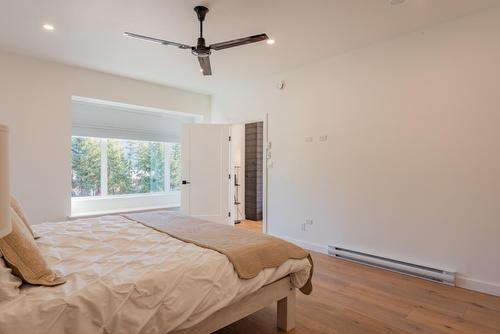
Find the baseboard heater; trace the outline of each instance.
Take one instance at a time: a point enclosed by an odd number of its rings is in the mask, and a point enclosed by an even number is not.
[[[334,246],[328,246],[328,254],[335,257],[346,260],[399,273],[424,279],[453,286],[455,285],[455,273],[448,271],[414,264],[373,255]]]

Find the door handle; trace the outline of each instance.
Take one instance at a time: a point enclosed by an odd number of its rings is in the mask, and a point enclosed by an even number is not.
[[[182,183],[183,185],[190,184],[190,182],[185,180],[182,180]]]

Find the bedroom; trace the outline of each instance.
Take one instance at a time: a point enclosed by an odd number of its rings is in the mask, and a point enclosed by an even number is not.
[[[28,241],[41,252],[41,258],[64,275],[65,283],[52,288],[24,283],[11,270],[14,265],[4,264],[1,279],[9,277],[14,298],[0,303],[0,333],[10,333],[22,323],[29,332],[166,332],[195,329],[185,317],[205,326],[201,334],[220,329],[220,333],[271,333],[296,327],[295,333],[500,333],[500,242],[499,125],[500,88],[500,2],[492,0],[320,1],[206,1],[159,0],[142,2],[110,1],[0,1],[0,123],[8,127],[8,144],[2,147],[2,223],[7,237],[12,229],[10,195],[16,198],[40,239]],[[313,293],[286,295],[282,280],[295,272],[280,267],[257,283],[227,270],[227,277],[236,275],[223,291],[236,294],[222,306],[209,303],[195,315],[179,307],[166,320],[149,314],[135,318],[84,305],[68,298],[88,298],[92,305],[100,300],[84,282],[92,276],[99,281],[106,271],[103,255],[123,251],[110,259],[117,264],[130,254],[118,240],[131,238],[142,261],[127,260],[131,272],[118,271],[109,275],[111,289],[143,283],[146,289],[167,289],[158,278],[167,274],[151,263],[166,261],[176,267],[175,246],[209,255],[230,267],[229,258],[196,244],[150,228],[154,222],[132,222],[140,212],[178,215],[177,210],[190,216],[218,221],[231,227],[235,217],[234,198],[234,155],[230,142],[222,140],[235,124],[263,122],[262,236],[275,236],[310,252],[314,261]],[[171,187],[165,144],[157,192],[127,186],[126,194],[113,197],[108,166],[103,165],[106,139],[180,144],[181,185]],[[125,31],[195,45],[200,34],[195,5],[208,7],[203,32],[207,45],[265,32],[274,44],[262,40],[248,45],[211,51],[211,76],[202,70],[190,51],[124,36]],[[74,168],[72,137],[100,138],[98,177],[92,187],[96,198],[72,199]],[[414,274],[437,272],[442,284],[362,265],[338,257],[353,259],[404,271],[415,267]],[[150,286],[140,279],[140,265],[151,271]],[[22,321],[25,300],[36,321]],[[51,314],[40,314],[42,300],[52,302]],[[251,293],[237,293],[245,283],[251,285]],[[132,184],[144,173],[127,173]],[[76,306],[63,312],[52,304]],[[122,299],[108,298],[110,310]],[[203,289],[204,283],[194,280],[193,289]],[[102,195],[103,182],[108,182],[107,196]],[[159,249],[174,257],[162,259]],[[303,260],[300,269],[307,271],[309,264]],[[76,259],[77,249],[88,249]],[[99,246],[91,253],[88,243]],[[136,236],[145,232],[145,241]]]

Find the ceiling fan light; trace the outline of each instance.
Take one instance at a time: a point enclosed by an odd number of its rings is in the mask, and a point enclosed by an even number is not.
[[[267,39],[266,42],[268,45],[272,45],[275,44],[275,40],[273,39]]]

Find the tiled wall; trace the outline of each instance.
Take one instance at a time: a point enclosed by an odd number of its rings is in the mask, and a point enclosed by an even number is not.
[[[262,220],[263,186],[263,122],[246,124],[245,129],[245,213],[246,219],[258,221]]]

